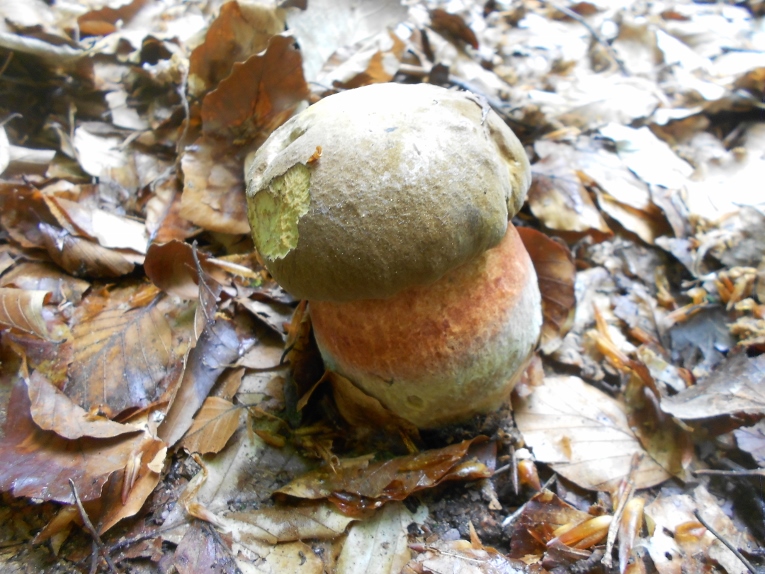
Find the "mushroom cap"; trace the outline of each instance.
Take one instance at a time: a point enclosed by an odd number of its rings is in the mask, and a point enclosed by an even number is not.
[[[277,129],[255,153],[246,170],[248,215],[255,244],[272,276],[296,298],[336,301],[389,297],[410,286],[429,284],[498,243],[505,234],[508,221],[522,205],[530,182],[529,162],[521,143],[503,121],[475,96],[426,84],[406,85],[392,83],[372,85],[332,95],[312,105]]]
[[[310,312],[316,340],[327,368],[345,376],[392,411],[421,428],[431,428],[464,421],[477,414],[491,412],[506,401],[538,342],[542,321],[541,298],[533,265],[514,226],[510,225],[501,243],[475,259],[453,270],[431,285],[411,287],[388,299],[372,299],[347,302],[310,301]]]

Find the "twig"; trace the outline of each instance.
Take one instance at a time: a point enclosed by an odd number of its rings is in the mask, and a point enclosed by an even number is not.
[[[765,469],[747,470],[729,470],[707,469],[694,470],[693,475],[708,475],[732,477],[762,476],[765,475]]]
[[[104,546],[97,531],[94,527],[88,515],[83,506],[73,480],[69,478],[69,483],[78,509],[84,525],[92,537],[94,547],[93,550],[94,564],[97,564],[97,559],[99,555],[105,560],[111,572],[115,574],[119,572],[108,554],[104,552]],[[93,565],[90,570],[95,572]]]
[[[503,520],[501,525],[503,529],[511,525],[515,522],[525,509],[529,501],[527,501],[522,505],[514,512]],[[542,490],[548,489],[556,479],[557,475],[553,474],[544,484],[542,487]]]
[[[602,46],[608,53],[613,60],[617,65],[623,75],[628,76],[629,73],[624,63],[606,39],[601,36],[599,32],[592,27],[582,16],[565,6],[560,6],[555,3],[548,0],[542,0],[543,3],[548,5],[568,17],[576,21],[586,28],[596,42]]]
[[[694,510],[694,514],[698,521],[721,542],[744,564],[751,574],[761,574],[742,554],[737,548],[736,548],[719,533],[704,519],[703,519],[698,510]]]

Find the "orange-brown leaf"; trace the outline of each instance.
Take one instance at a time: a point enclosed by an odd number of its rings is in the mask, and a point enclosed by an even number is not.
[[[45,291],[8,288],[0,288],[0,326],[12,327],[48,340],[50,335],[46,326],[45,320],[42,314],[44,302],[49,293]]]
[[[86,239],[71,235],[68,231],[49,225],[41,223],[39,228],[43,235],[43,243],[53,261],[68,272],[76,276],[105,277],[109,278],[118,277],[131,272],[134,267],[133,263],[116,251],[108,249]]]
[[[518,232],[525,247],[529,253],[537,275],[540,291],[542,296],[543,322],[540,346],[543,352],[548,353],[553,352],[560,344],[563,338],[572,326],[576,308],[575,281],[576,270],[571,252],[566,246],[533,229],[519,227]]]
[[[276,128],[289,118],[299,103],[308,97],[308,87],[304,79],[300,52],[293,47],[294,39],[286,35],[278,35],[271,39],[265,52],[251,57],[244,62],[234,64],[230,75],[204,98],[201,111],[204,133],[209,135],[226,136],[241,141],[263,140]]]
[[[241,413],[241,409],[229,401],[219,397],[208,397],[197,414],[191,427],[181,442],[181,446],[189,451],[203,454],[220,452],[239,426]]]

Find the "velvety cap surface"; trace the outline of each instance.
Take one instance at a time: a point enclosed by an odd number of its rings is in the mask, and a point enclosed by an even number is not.
[[[529,163],[521,144],[504,122],[475,96],[430,85],[390,84],[368,86],[327,97],[285,123],[259,148],[247,169],[248,216],[256,246],[276,280],[297,298],[336,301],[389,297],[409,286],[429,284],[498,243],[504,236],[508,220],[522,206],[530,181]]]

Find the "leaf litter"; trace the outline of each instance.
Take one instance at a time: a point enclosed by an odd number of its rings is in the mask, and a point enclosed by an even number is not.
[[[764,500],[756,482],[764,467],[762,354],[765,349],[763,201],[758,184],[763,168],[763,3],[633,3],[469,2],[285,2],[278,6],[252,0],[198,2],[105,1],[4,4],[0,29],[0,345],[3,430],[0,451],[4,525],[0,564],[52,572],[109,568],[104,557],[134,571],[223,572],[603,572],[741,572],[762,561]],[[251,251],[243,192],[246,157],[297,110],[337,90],[385,81],[426,82],[477,92],[515,129],[530,155],[535,181],[517,221],[541,282],[545,322],[539,351],[506,410],[460,427],[420,434],[337,374],[323,372],[306,310],[277,287]],[[92,543],[75,503],[75,491],[100,538]]]

